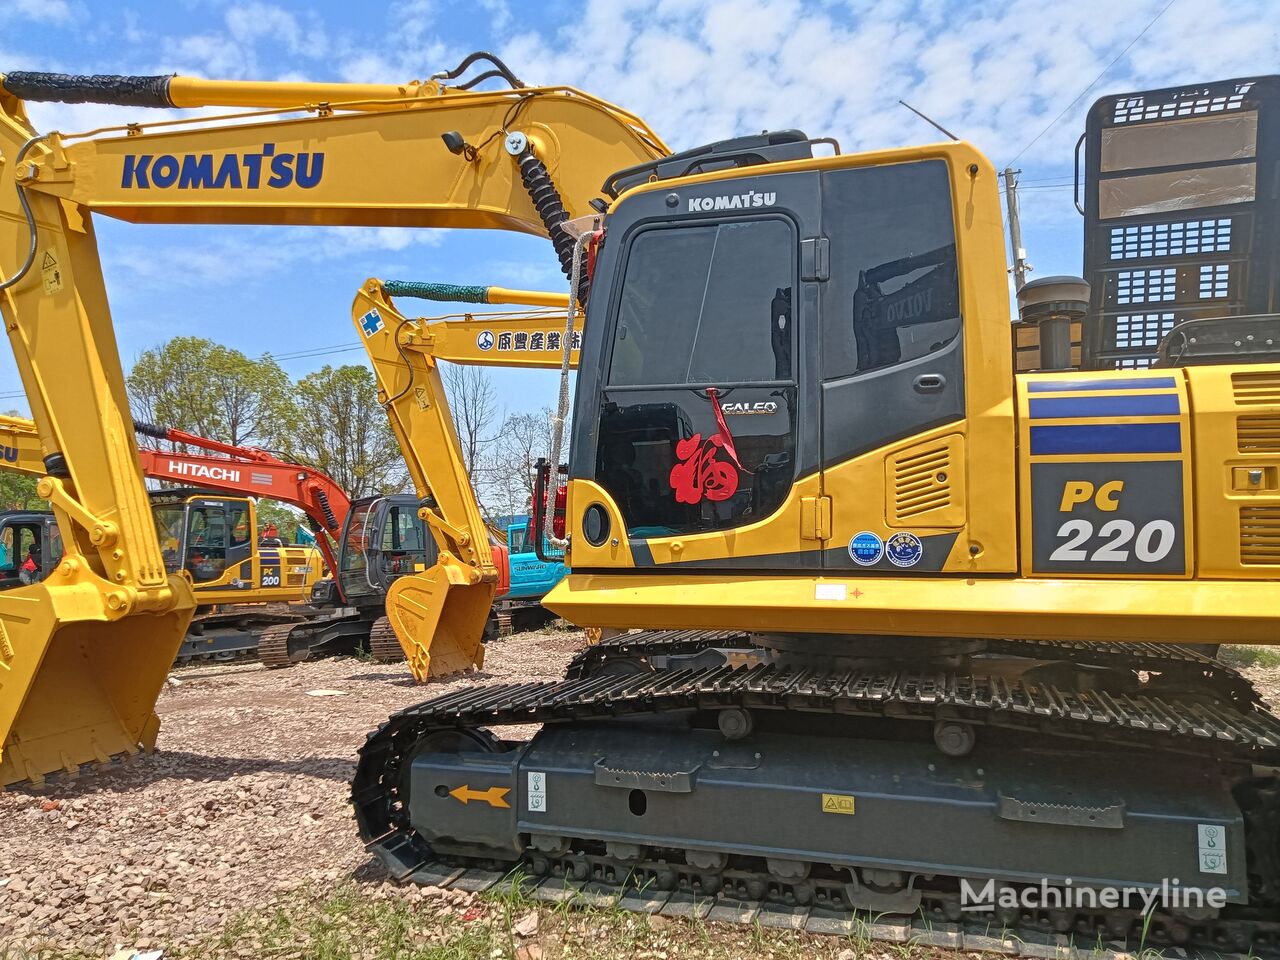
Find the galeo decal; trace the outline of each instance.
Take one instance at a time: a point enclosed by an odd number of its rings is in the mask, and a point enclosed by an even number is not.
[[[760,192],[752,190],[741,194],[722,195],[690,198],[688,204],[688,212],[707,212],[771,206],[776,203],[776,192]]]
[[[673,466],[669,475],[669,482],[678,503],[696,504],[705,499],[713,502],[727,500],[737,492],[741,473],[751,474],[742,465],[738,457],[732,436],[724,420],[716,388],[710,386],[707,391],[717,423],[717,432],[705,438],[699,433],[679,441],[676,446],[676,455],[680,462]],[[729,457],[729,461],[717,459],[721,449]]]
[[[314,188],[322,180],[325,156],[322,152],[277,153],[276,144],[266,142],[258,153],[231,153],[218,157],[211,153],[175,155],[129,154],[124,156],[121,186],[127,189],[171,188],[186,189],[258,189],[263,186],[279,190],[294,185],[304,188]]]
[[[724,415],[750,415],[773,414],[777,412],[778,406],[777,401],[760,401],[755,403],[741,402],[726,402],[719,405]]]
[[[6,445],[0,445],[0,454],[5,462],[13,463],[17,461],[19,456],[19,448]]]
[[[221,467],[203,465],[174,460],[169,460],[166,471],[172,475],[193,478],[215,480],[233,483],[240,483],[240,470]]]

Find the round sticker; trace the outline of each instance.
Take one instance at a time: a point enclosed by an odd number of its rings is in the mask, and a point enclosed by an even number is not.
[[[878,535],[869,531],[864,531],[856,534],[849,543],[848,551],[851,558],[855,563],[864,566],[870,566],[879,562],[884,555],[884,543]]]
[[[477,339],[477,345],[480,350],[485,351],[489,351],[494,345],[494,336],[491,331],[485,330],[478,334]]]
[[[885,543],[885,553],[890,562],[899,567],[912,567],[919,563],[923,554],[923,546],[919,537],[912,533],[900,533],[893,534]]]

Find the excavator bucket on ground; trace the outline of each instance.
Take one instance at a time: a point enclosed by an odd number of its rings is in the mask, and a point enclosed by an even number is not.
[[[62,770],[74,777],[83,764],[103,764],[153,749],[160,722],[153,708],[186,630],[190,607],[111,620],[81,618],[86,608],[101,607],[100,593],[94,583],[69,584],[61,582],[53,586],[43,583],[9,589],[0,594],[0,733],[4,738],[0,757],[0,786],[25,781],[40,786],[46,774]],[[61,568],[52,577],[66,581]]]
[[[387,613],[405,651],[410,669],[417,682],[481,667],[484,660],[483,633],[497,589],[495,581],[481,581],[476,570],[442,554],[441,559],[424,573],[395,580],[388,593]]]

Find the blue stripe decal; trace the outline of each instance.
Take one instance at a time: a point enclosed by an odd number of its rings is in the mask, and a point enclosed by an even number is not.
[[[1178,393],[1163,394],[1136,394],[1116,396],[1086,397],[1035,398],[1029,399],[1030,415],[1033,419],[1060,418],[1178,415],[1181,411]]]
[[[1030,427],[1031,455],[1074,454],[1147,453],[1181,453],[1181,433],[1179,423],[1163,424],[1127,424],[1036,426]]]
[[[1027,380],[1027,391],[1034,393],[1091,391],[1100,390],[1141,390],[1170,389],[1176,387],[1176,380],[1172,377],[1144,377],[1140,378],[1084,380]]]

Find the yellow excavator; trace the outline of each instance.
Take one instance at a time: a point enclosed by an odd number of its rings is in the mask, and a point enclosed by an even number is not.
[[[639,118],[571,87],[525,87],[497,59],[478,54],[437,78],[403,84],[262,83],[175,77],[131,78],[8,73],[0,82],[0,305],[38,434],[44,471],[38,490],[52,505],[67,550],[56,571],[41,583],[4,591],[0,603],[0,783],[40,780],[46,773],[109,761],[153,746],[158,725],[153,705],[195,608],[187,582],[165,572],[142,479],[93,228],[94,214],[138,222],[238,223],[493,228],[549,235],[567,263],[573,240],[558,229],[565,218],[587,214],[605,171],[666,155],[666,147]],[[78,134],[36,132],[27,119],[23,100],[89,100],[136,108],[228,106],[230,114],[142,122],[125,116],[119,126]],[[475,605],[461,600],[436,616],[439,638],[469,635]],[[436,640],[431,654],[438,664],[472,662]],[[483,76],[506,84],[499,90],[470,90]],[[478,62],[493,69],[450,87]]]
[[[485,527],[465,467],[438,366],[440,359],[465,365],[558,369],[566,363],[576,369],[582,332],[580,311],[568,309],[568,294],[369,279],[356,295],[351,314],[377,377],[379,402],[384,407],[422,501],[421,514],[439,547],[437,561],[420,575],[398,579],[388,590],[386,610],[416,680],[423,683],[428,677],[483,664],[482,639],[499,580],[488,536],[475,535]],[[463,319],[408,319],[392,298],[518,304],[561,308],[557,311],[467,314]]]
[[[88,99],[151,106],[311,104],[314,116],[272,123],[259,114],[193,133],[187,120],[2,144],[20,205],[0,246],[18,260],[7,317],[46,449],[71,440],[57,407],[39,319],[78,319],[75,357],[93,357],[119,383],[102,298],[69,304],[64,284],[100,286],[85,210],[143,220],[394,223],[546,230],[586,311],[568,465],[567,536],[560,539],[573,571],[545,602],[582,625],[638,629],[581,653],[562,682],[462,689],[393,716],[362,746],[352,794],[362,839],[397,878],[445,884],[520,863],[556,895],[618,896],[640,908],[737,916],[736,903],[767,924],[856,933],[854,911],[921,915],[925,926],[977,916],[1000,950],[1030,941],[1055,951],[1062,935],[1267,953],[1280,941],[1280,725],[1242,675],[1188,645],[1277,641],[1276,564],[1263,536],[1278,502],[1273,448],[1239,441],[1240,418],[1280,414],[1275,337],[1241,337],[1234,352],[1184,354],[1155,369],[1058,370],[1050,350],[1040,372],[1015,376],[997,177],[986,157],[963,141],[845,155],[795,130],[734,139],[673,155],[623,112],[571,92],[529,89],[501,69],[512,89],[404,104],[425,89],[337,88],[204,83],[186,78],[83,78],[11,73],[2,86],[14,98]],[[396,590],[397,629],[471,615],[443,557],[418,590]],[[1027,301],[1053,335],[1083,302],[1070,284]],[[51,634],[27,629],[0,599],[0,623],[44,651]],[[90,463],[112,424],[76,434]],[[540,723],[531,740],[502,740],[494,730]],[[428,128],[446,149],[422,176]],[[151,594],[155,606],[183,612],[190,599]],[[360,329],[370,339],[386,325],[381,311]],[[980,946],[958,925],[947,942]],[[489,111],[448,108],[493,97]],[[348,155],[342,122],[362,149]]]

